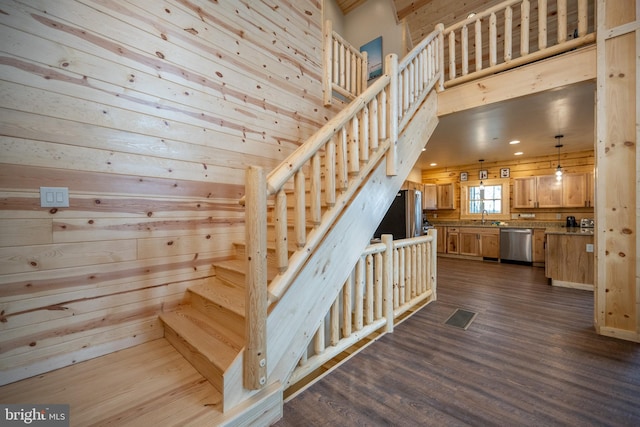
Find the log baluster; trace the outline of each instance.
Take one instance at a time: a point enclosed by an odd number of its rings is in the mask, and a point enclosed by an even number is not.
[[[530,19],[530,4],[529,0],[523,0],[521,7],[521,31],[520,54],[522,56],[526,56],[529,52],[529,41]]]
[[[513,14],[513,10],[511,6],[508,6],[505,11],[505,28],[504,51],[504,61],[507,62],[511,60],[512,56],[512,30]]]
[[[294,184],[294,194],[295,202],[294,216],[295,214],[294,223],[294,229],[296,241],[296,245],[301,248],[306,244],[306,212],[305,199],[306,195],[305,192],[305,174],[301,168],[295,175]]]
[[[547,47],[547,0],[539,0],[538,5],[538,49],[541,50]]]
[[[274,212],[275,216],[275,241],[276,259],[278,271],[282,273],[287,269],[289,255],[288,251],[287,220],[287,197],[284,190],[281,190],[276,193],[275,202],[275,208]]]
[[[558,30],[557,39],[558,44],[565,42],[567,39],[567,5],[566,0],[557,0],[557,32]]]

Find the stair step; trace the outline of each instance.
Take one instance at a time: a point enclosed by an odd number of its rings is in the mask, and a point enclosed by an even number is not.
[[[246,275],[246,263],[244,259],[233,259],[231,260],[222,261],[214,263],[214,266],[216,270],[216,276],[218,279],[226,281],[243,289],[244,287]],[[267,280],[271,281],[278,273],[277,269],[273,266],[267,265]]]
[[[163,313],[160,317],[165,326],[165,338],[218,390],[224,392],[223,374],[236,358],[244,345],[243,341],[233,332],[219,325],[214,325],[206,315],[189,306],[182,306],[172,312]]]
[[[244,337],[245,333],[245,294],[243,289],[216,278],[205,284],[192,286],[188,290],[188,300],[192,307],[207,315],[211,320],[224,326],[235,333],[239,337]]]
[[[246,244],[243,242],[233,242],[236,252],[236,257],[239,259],[245,259],[246,253]],[[276,256],[276,250],[274,245],[267,242],[267,262],[275,266]],[[288,248],[288,252],[289,258],[297,249],[296,244],[289,243]]]

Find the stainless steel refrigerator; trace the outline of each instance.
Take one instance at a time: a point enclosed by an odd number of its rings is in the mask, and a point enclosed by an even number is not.
[[[415,190],[401,190],[397,194],[394,200],[374,234],[374,238],[380,238],[382,234],[392,234],[395,240],[418,236],[422,235],[422,192]]]

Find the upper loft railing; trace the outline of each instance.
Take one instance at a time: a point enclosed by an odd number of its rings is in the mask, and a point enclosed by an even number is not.
[[[448,60],[445,66],[443,87],[448,87],[539,60],[595,42],[595,0],[508,0],[485,11],[471,16],[463,21],[448,27],[444,30],[445,50]]]
[[[366,90],[368,77],[368,61],[367,52],[361,52],[354,47],[337,33],[333,29],[331,21],[327,20],[324,26],[324,45],[323,50],[325,67],[323,81],[324,105],[327,106],[332,103],[333,93],[336,92],[348,100],[352,100]]]

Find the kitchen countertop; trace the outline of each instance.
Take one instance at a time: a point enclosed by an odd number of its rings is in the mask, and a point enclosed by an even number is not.
[[[594,236],[594,228],[566,227],[564,226],[564,222],[528,222],[506,223],[502,225],[496,225],[488,222],[483,225],[480,221],[445,221],[443,222],[431,222],[431,226],[438,226],[457,227],[461,228],[465,227],[482,228],[521,228],[544,229],[546,234],[556,234],[575,235]]]
[[[479,221],[451,221],[435,222],[431,221],[430,223],[434,226],[463,227],[475,227],[498,228],[534,228],[536,229],[563,228],[564,222],[522,222],[522,221],[511,223],[504,221],[502,225],[496,225],[492,223],[495,221],[487,221],[484,225]]]
[[[550,227],[545,230],[545,234],[552,234],[571,235],[594,236],[594,228],[566,227]]]

